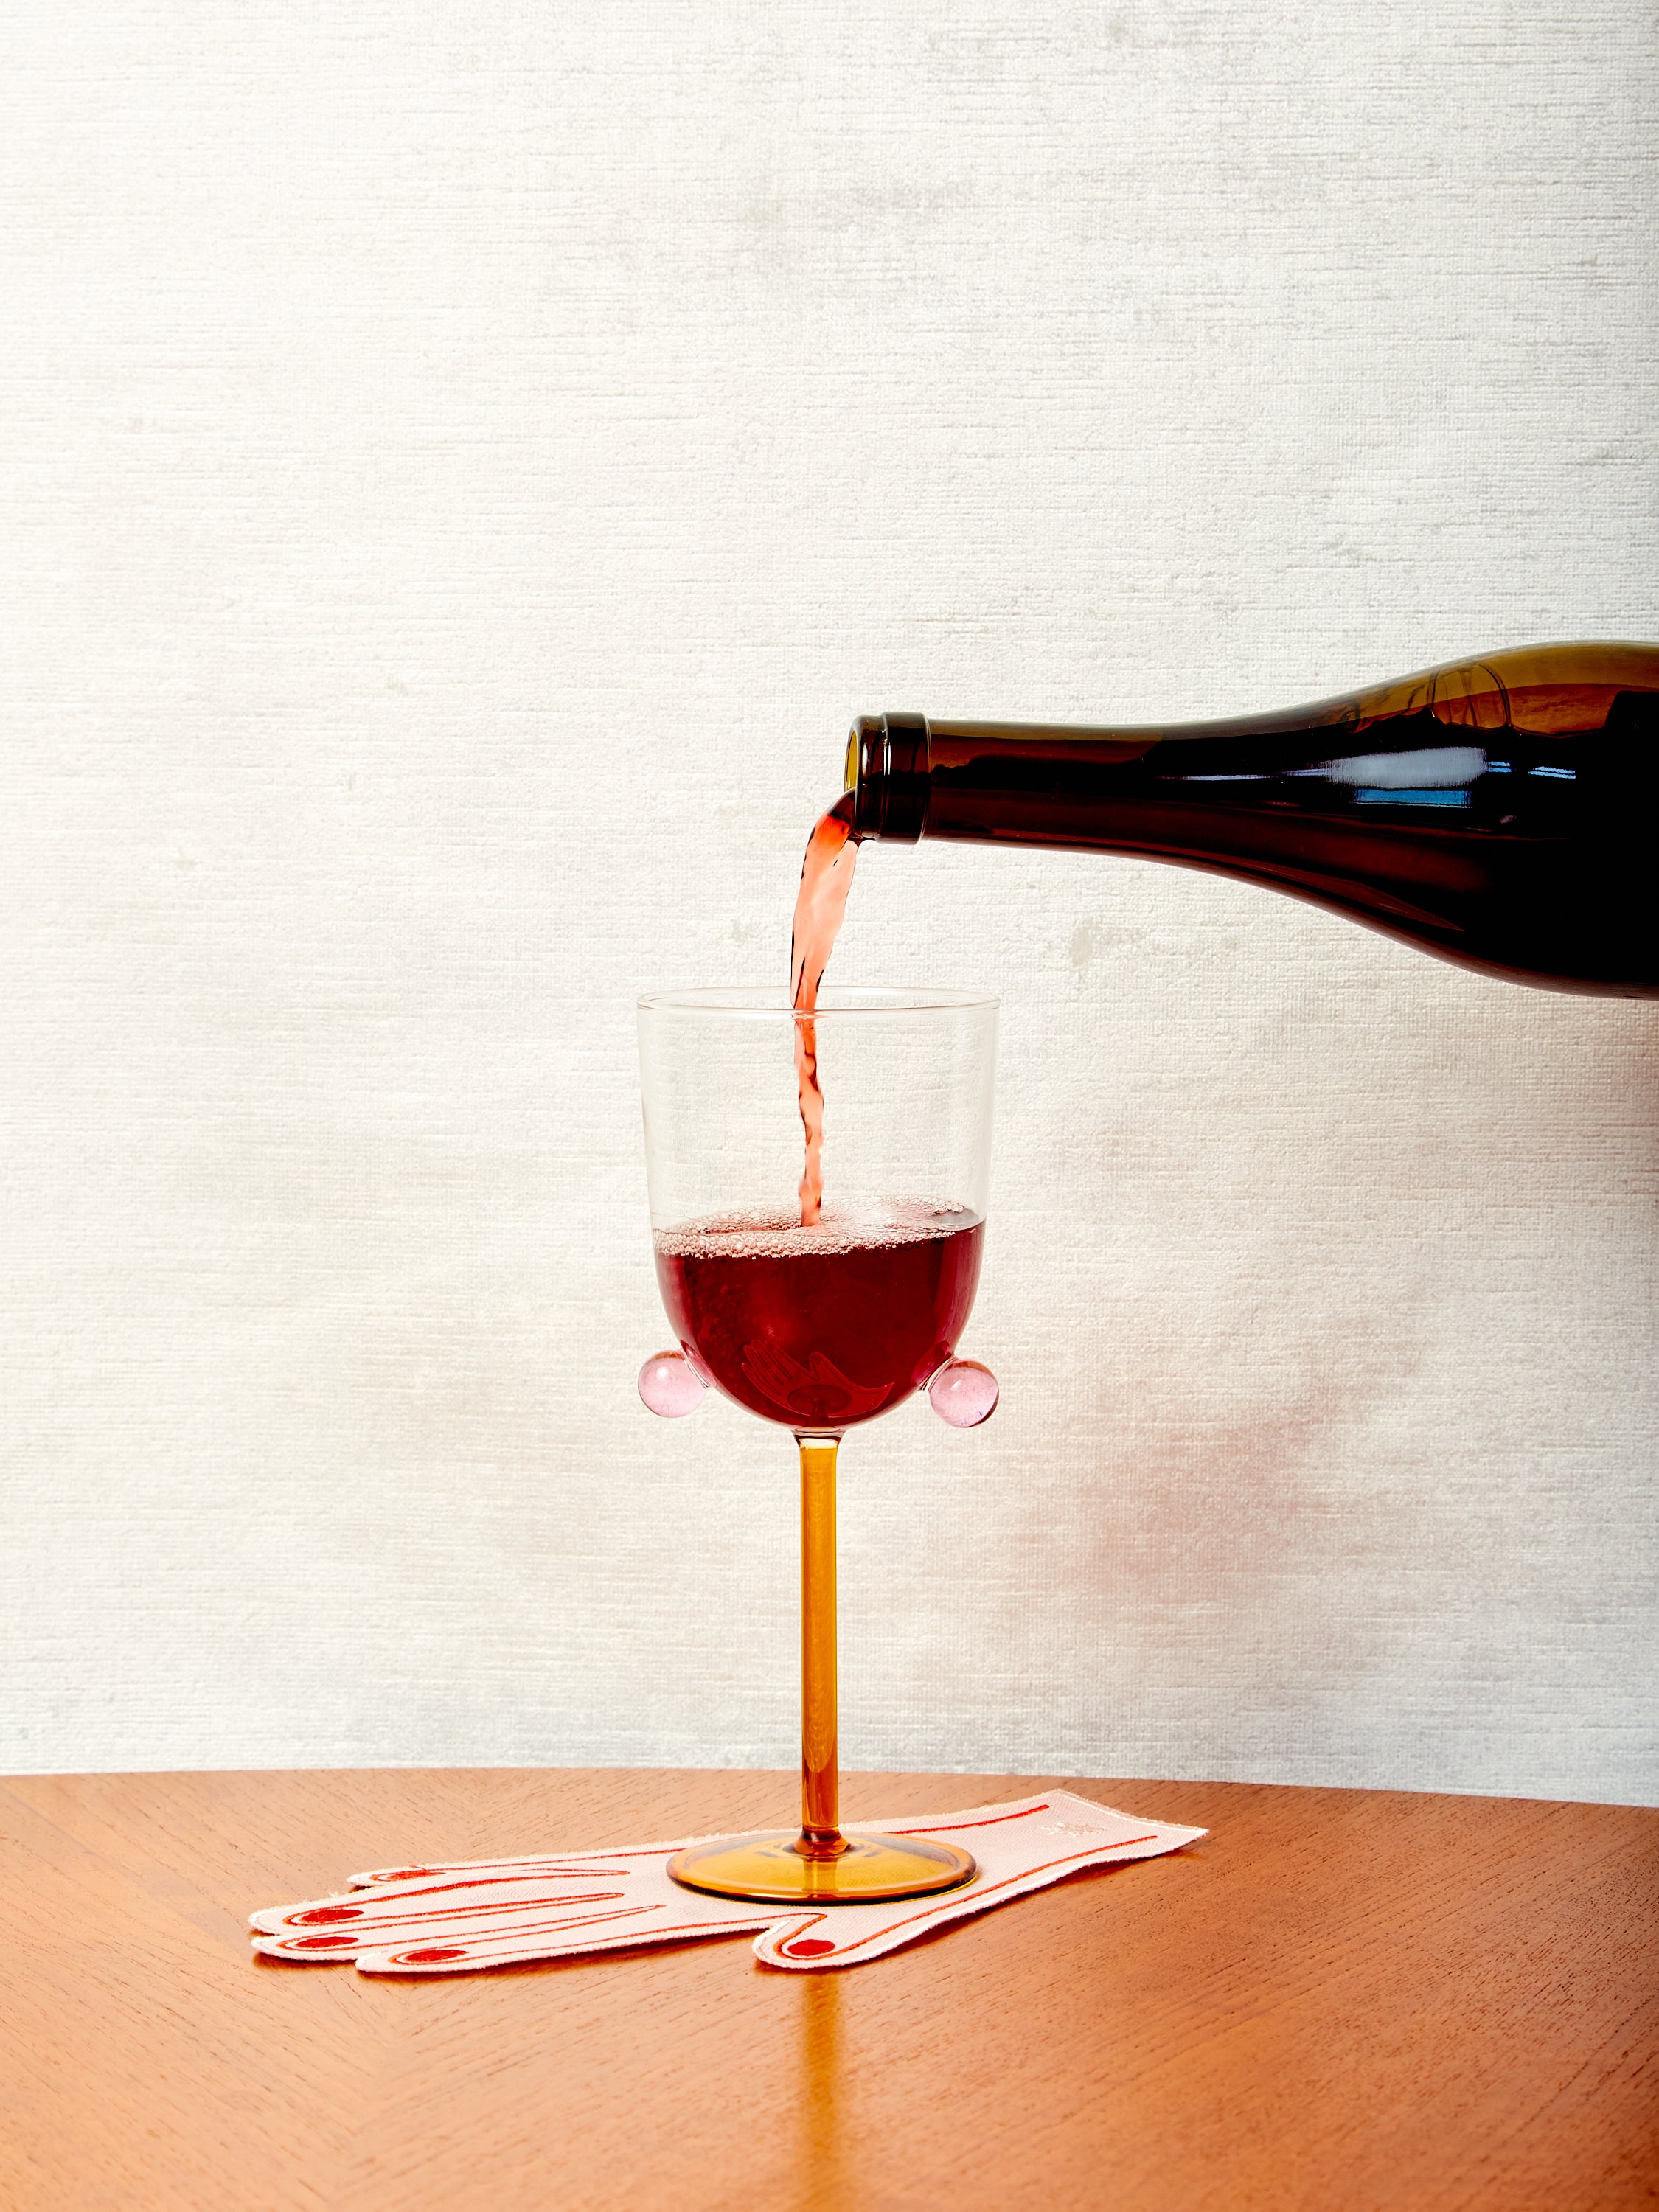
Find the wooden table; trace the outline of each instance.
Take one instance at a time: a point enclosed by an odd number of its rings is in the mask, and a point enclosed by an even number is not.
[[[1097,2207],[1124,2212],[1288,2208],[1610,2212],[1656,2198],[1655,1929],[1659,1813],[1629,1808],[1370,1792],[1117,1780],[1067,1785],[1134,1813],[1212,1827],[1210,1840],[1166,1858],[1084,1875],[860,1969],[805,1977],[761,1967],[745,1937],[433,1983],[253,1961],[242,1923],[249,1909],[322,1893],[360,1866],[631,1840],[787,1817],[793,1778],[727,1772],[408,1771],[53,1778],[0,1782],[0,2203],[10,2212],[267,2208],[643,2208],[937,2212]],[[1046,1786],[1039,1778],[847,1777],[848,1816],[942,1811]]]

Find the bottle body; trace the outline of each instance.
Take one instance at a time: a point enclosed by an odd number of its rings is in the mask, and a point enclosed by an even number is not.
[[[853,729],[848,766],[854,837],[915,842],[920,836],[1122,853],[1236,876],[1316,902],[1470,968],[1551,988],[1622,995],[1659,995],[1659,645],[1586,644],[1521,647],[1282,713],[1170,726],[1077,728],[930,719],[911,714],[860,718]]]

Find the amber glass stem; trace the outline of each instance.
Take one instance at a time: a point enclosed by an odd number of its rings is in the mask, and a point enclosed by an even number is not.
[[[836,1473],[838,1440],[833,1437],[798,1435],[800,1457],[802,1753],[802,1832],[796,1847],[806,1857],[833,1857],[846,1849],[838,1823]]]

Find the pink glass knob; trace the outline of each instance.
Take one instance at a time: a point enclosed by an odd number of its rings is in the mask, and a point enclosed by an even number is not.
[[[705,1383],[683,1351],[673,1350],[654,1355],[643,1364],[638,1377],[638,1395],[653,1414],[670,1419],[684,1417],[696,1410],[705,1394]]]
[[[934,1412],[951,1426],[966,1429],[981,1425],[991,1416],[999,1401],[1000,1392],[996,1378],[986,1366],[974,1360],[952,1359],[939,1368],[927,1386],[927,1396]]]

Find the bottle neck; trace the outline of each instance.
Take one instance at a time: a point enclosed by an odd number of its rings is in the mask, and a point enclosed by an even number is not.
[[[1006,763],[1017,763],[1016,781],[1034,772],[1039,783],[1048,780],[1044,769],[1096,775],[1140,760],[1168,733],[1163,730],[1041,725],[927,718],[916,713],[890,713],[858,717],[850,730],[844,789],[854,797],[853,838],[914,843],[924,836],[975,836],[974,799],[982,767],[994,787],[1006,781]]]

